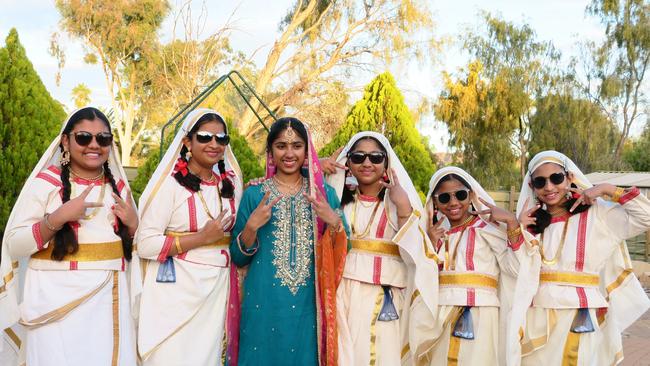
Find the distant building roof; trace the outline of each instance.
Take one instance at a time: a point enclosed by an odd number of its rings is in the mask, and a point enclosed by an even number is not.
[[[640,188],[650,188],[650,172],[594,172],[586,175],[591,183],[602,183],[607,182],[619,186],[627,187],[632,186],[636,186]]]

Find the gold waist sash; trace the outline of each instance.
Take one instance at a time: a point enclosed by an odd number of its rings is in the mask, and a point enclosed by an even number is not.
[[[496,289],[498,285],[498,279],[492,276],[486,274],[470,273],[439,273],[439,285],[446,286],[469,287],[467,288],[476,287],[487,287]]]
[[[385,255],[400,256],[399,249],[398,245],[378,240],[372,240],[353,239],[351,242],[352,248],[355,249],[378,254]]]
[[[600,279],[598,275],[580,272],[567,272],[554,271],[550,272],[544,272],[540,273],[540,283],[552,283],[568,285],[575,286],[579,287],[586,286],[594,287],[599,285]]]
[[[77,252],[72,254],[68,254],[64,256],[63,261],[89,262],[98,261],[104,261],[124,258],[123,248],[121,241],[113,241],[115,242],[95,243],[91,243],[79,244],[79,248]],[[54,242],[50,242],[47,248],[31,255],[31,258],[45,260],[51,260],[51,257],[54,246]]]
[[[231,238],[229,234],[223,237],[215,242],[200,246],[194,249],[203,248],[216,248],[229,247]],[[165,234],[166,235],[174,237],[180,237],[192,234],[195,232],[182,232],[166,231]]]

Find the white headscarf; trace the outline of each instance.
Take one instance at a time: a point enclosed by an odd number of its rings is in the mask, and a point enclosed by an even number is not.
[[[523,180],[517,204],[517,218],[524,209],[524,205],[528,199],[528,208],[531,208],[534,203],[535,197],[531,181],[532,174],[537,168],[546,163],[553,163],[563,167],[566,172],[572,173],[572,181],[579,189],[586,189],[591,187],[592,185],[584,174],[573,161],[563,154],[554,150],[549,150],[538,153],[529,161],[527,173]]]
[[[151,201],[158,191],[165,178],[172,174],[173,169],[177,160],[180,156],[180,152],[183,146],[183,139],[191,130],[199,119],[206,114],[215,114],[225,121],[218,113],[211,109],[201,108],[193,111],[187,115],[182,124],[150,179],[146,187],[139,200],[140,218],[145,214]],[[235,188],[235,197],[237,203],[241,197],[243,184],[243,177],[239,165],[229,143],[224,152],[224,161],[226,171]],[[219,175],[217,164],[213,167],[214,172]],[[227,133],[227,125],[225,128]]]
[[[361,139],[370,137],[376,139],[384,148],[387,152],[388,163],[387,172],[389,179],[393,182],[393,170],[398,179],[400,184],[407,194],[412,207],[416,211],[422,212],[422,204],[419,196],[409,176],[401,162],[395,153],[386,137],[380,133],[369,131],[364,131],[356,134],[351,138],[337,158],[338,163],[343,165],[347,162],[348,154],[356,142]],[[327,181],[336,191],[338,197],[341,198],[343,193],[346,177],[346,171],[337,168],[337,173],[327,176]],[[397,220],[397,210],[387,193],[384,197],[384,203],[387,208],[390,215],[389,220],[394,227]]]
[[[431,177],[429,184],[429,190],[427,194],[425,206],[426,210],[424,216],[427,223],[432,219],[429,215],[433,211],[434,203],[432,198],[433,190],[443,177],[452,174],[462,177],[470,186],[469,188],[474,192],[474,196],[472,203],[477,211],[481,211],[488,208],[477,198],[480,198],[491,204],[495,204],[494,200],[489,195],[484,189],[471,175],[461,168],[452,166],[448,166],[440,169]],[[448,229],[451,225],[445,217],[445,221],[442,225]],[[481,217],[485,222],[489,222],[487,215],[481,215]],[[440,220],[442,214],[438,213]]]
[[[71,117],[79,111],[89,107],[85,107],[76,110],[69,114],[62,126],[60,132],[54,139],[42,156],[27,179],[13,208],[5,228],[2,246],[2,261],[0,265],[0,329],[5,329],[18,321],[20,317],[18,304],[22,297],[22,287],[18,286],[26,270],[26,258],[22,259],[20,266],[17,258],[12,260],[8,248],[8,233],[13,227],[17,210],[24,210],[26,196],[33,190],[32,184],[40,172],[52,165],[60,168],[61,151],[59,147],[61,143],[61,136]],[[117,147],[114,142],[110,150],[108,160],[110,170],[116,182],[122,179],[130,191],[126,174],[122,167]],[[139,261],[134,254],[131,264],[137,266]],[[138,272],[135,268],[130,268],[131,273]]]

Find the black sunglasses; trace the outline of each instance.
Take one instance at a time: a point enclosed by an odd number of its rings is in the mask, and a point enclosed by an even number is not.
[[[85,131],[81,131],[77,132],[73,132],[71,133],[74,137],[77,144],[81,146],[87,146],[92,142],[93,136],[96,140],[98,145],[102,147],[106,147],[111,145],[113,141],[113,135],[109,132],[101,132],[95,135]]]
[[[447,192],[439,194],[434,195],[434,196],[438,201],[439,203],[446,204],[450,202],[452,194],[458,201],[462,202],[466,200],[469,196],[469,190],[464,189],[454,192]]]
[[[532,183],[533,187],[537,189],[541,189],[545,187],[546,186],[547,178],[552,183],[555,185],[558,185],[564,182],[566,174],[563,172],[557,172],[559,173],[554,173],[549,176],[548,178],[540,176],[536,177],[532,179]]]
[[[206,131],[200,131],[196,133],[196,139],[199,143],[204,144],[209,143],[213,138],[219,144],[223,146],[227,146],[230,141],[230,135],[223,133],[213,133]]]
[[[381,152],[372,152],[368,153],[358,152],[353,152],[348,155],[350,161],[355,164],[361,164],[369,157],[371,164],[379,164],[383,163],[386,157],[385,153]]]

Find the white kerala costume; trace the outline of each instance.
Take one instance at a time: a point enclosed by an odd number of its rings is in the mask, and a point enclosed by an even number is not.
[[[175,271],[175,282],[158,282],[159,270],[168,257],[168,253],[175,244],[176,237],[199,231],[207,221],[218,216],[221,210],[227,210],[229,215],[235,215],[242,192],[242,177],[240,169],[230,146],[225,147],[224,156],[226,172],[219,172],[216,163],[213,171],[215,183],[201,182],[199,191],[194,192],[180,185],[173,176],[175,164],[183,145],[182,140],[204,114],[217,113],[208,109],[197,109],[187,116],[153,175],[141,197],[140,224],[136,237],[140,256],[146,260],[143,290],[141,297],[138,336],[138,350],[144,365],[221,365],[225,345],[236,350],[238,335],[236,314],[239,310],[236,281],[237,277],[231,264],[229,251],[230,233],[217,242],[195,248],[174,256],[171,262]],[[235,187],[233,198],[221,198],[222,173],[226,174]]]
[[[467,222],[451,229],[447,218],[442,225],[447,230],[443,239],[434,244],[440,261],[439,284],[439,310],[435,319],[431,319],[419,332],[422,342],[415,357],[418,365],[502,365],[505,355],[505,321],[520,264],[525,267],[534,251],[528,252],[522,247],[523,237],[513,243],[507,239],[505,225],[490,223],[487,217],[471,216]],[[426,204],[427,210],[426,220],[432,220],[428,213],[433,211],[433,190],[443,177],[452,174],[462,177],[470,186],[474,198],[471,203],[478,212],[488,208],[478,198],[494,205],[493,200],[476,180],[462,169],[455,167],[446,167],[437,171],[430,180]],[[465,322],[465,335],[454,334],[457,324]]]
[[[633,273],[625,240],[650,229],[650,201],[633,188],[622,195],[617,204],[599,199],[586,211],[553,219],[542,235],[524,231],[525,241],[541,251],[529,273],[518,279],[511,325],[508,330],[508,365],[613,365],[623,360],[621,332],[650,307],[650,302]],[[530,185],[532,173],[544,163],[553,163],[561,166],[575,178],[571,181],[583,190],[592,186],[574,163],[563,154],[553,151],[546,151],[536,155],[529,163],[527,175],[522,185],[517,213],[524,211],[523,203],[527,200],[534,201],[534,192]],[[580,333],[573,331],[589,323],[594,330]]]
[[[364,364],[387,365],[398,365],[403,357],[407,360],[409,353],[407,332],[409,296],[416,292],[425,296],[430,313],[435,309],[437,266],[436,257],[426,257],[428,238],[418,223],[422,208],[420,199],[407,173],[385,137],[376,132],[360,132],[353,136],[337,158],[338,163],[345,164],[350,149],[360,139],[370,137],[375,139],[386,149],[388,162],[387,173],[392,180],[394,171],[401,185],[407,193],[413,212],[401,229],[397,226],[397,211],[386,190],[383,200],[357,193],[353,201],[343,206],[343,211],[352,228],[351,249],[346,258],[342,282],[337,291],[337,319],[339,335],[339,365],[360,365]],[[342,197],[345,183],[345,171],[339,170],[336,174],[329,176],[328,181],[336,190],[338,197]],[[397,313],[390,316],[384,314],[391,300]]]
[[[125,260],[121,239],[115,232],[117,219],[110,209],[116,203],[111,195],[112,189],[107,177],[92,181],[70,175],[71,199],[75,198],[90,185],[94,186],[87,197],[87,202],[102,202],[104,206],[88,209],[86,217],[71,224],[78,239],[79,249],[76,253],[67,255],[60,261],[50,259],[55,239],[45,243],[40,236],[40,225],[45,214],[52,213],[62,205],[62,189],[59,146],[60,133],[46,151],[27,180],[10,215],[3,237],[0,291],[0,327],[15,346],[22,345],[29,365],[136,365],[135,330],[130,298],[133,293],[137,293],[139,285],[139,261],[134,252],[132,262]],[[129,201],[126,176],[120,164],[115,144],[112,144],[108,160],[109,166],[122,198]],[[23,332],[25,336],[21,340],[18,335]],[[74,111],[63,124],[64,128]],[[24,261],[27,268],[21,268]]]

